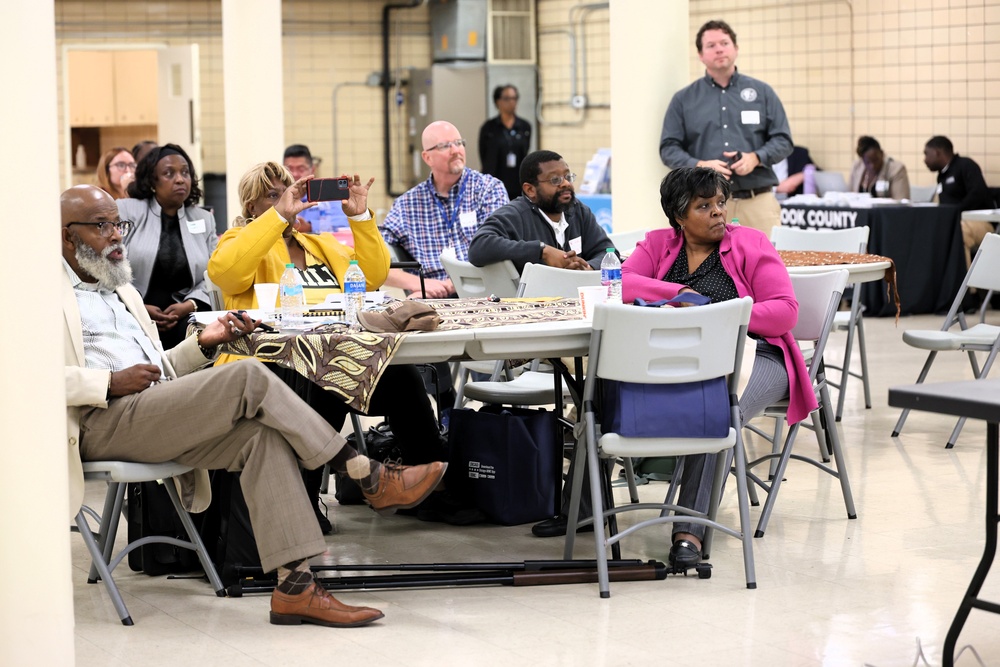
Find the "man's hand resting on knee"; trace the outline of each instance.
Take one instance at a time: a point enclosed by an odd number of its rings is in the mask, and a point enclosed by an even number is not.
[[[160,378],[161,373],[158,366],[150,364],[137,364],[123,370],[112,373],[108,393],[110,397],[118,397],[125,396],[140,392],[148,388]]]

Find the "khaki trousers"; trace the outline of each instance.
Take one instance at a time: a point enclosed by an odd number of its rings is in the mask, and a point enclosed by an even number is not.
[[[241,472],[241,486],[247,503],[264,571],[325,552],[326,544],[304,488],[299,466],[313,470],[331,459],[341,448],[345,440],[257,360],[247,359],[162,382],[142,392],[110,401],[107,409],[94,408],[81,415],[81,453],[83,460],[119,460],[154,463],[172,461],[206,470],[221,469]]]
[[[971,266],[971,259],[974,252],[982,242],[986,235],[995,231],[994,223],[987,221],[980,221],[968,220],[962,219],[961,223],[966,265],[967,268]]]
[[[729,199],[727,203],[727,213],[730,221],[734,218],[738,218],[740,225],[757,229],[765,233],[770,239],[771,228],[780,225],[780,205],[772,192],[766,192],[746,199]]]

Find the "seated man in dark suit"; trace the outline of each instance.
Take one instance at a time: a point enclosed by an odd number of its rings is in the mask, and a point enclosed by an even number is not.
[[[478,229],[469,246],[469,262],[480,267],[510,258],[520,273],[526,263],[541,263],[555,267],[578,270],[598,270],[608,248],[613,245],[590,209],[575,197],[574,181],[576,177],[560,155],[551,151],[536,151],[526,156],[520,168],[521,196],[495,210]]]
[[[952,142],[946,136],[933,136],[926,144],[924,150],[924,161],[929,170],[938,172],[937,180],[938,184],[937,196],[940,204],[958,206],[962,211],[994,208],[994,204],[992,196],[985,182],[981,168],[974,160],[954,153]],[[961,224],[965,249],[967,267],[971,262],[971,258],[987,233],[994,232],[994,226],[991,222],[962,220]]]
[[[181,499],[189,511],[203,511],[211,500],[206,469],[242,470],[241,481],[264,572],[278,570],[278,584],[271,597],[271,623],[285,625],[305,622],[334,627],[357,627],[384,617],[376,608],[344,606],[313,580],[307,559],[325,551],[326,544],[302,483],[299,466],[312,470],[328,462],[359,483],[370,506],[383,513],[414,506],[428,496],[442,478],[447,464],[437,462],[413,468],[379,463],[361,455],[275,375],[253,358],[200,371],[218,355],[218,346],[252,331],[260,323],[230,312],[165,352],[137,290],[131,286],[132,273],[122,241],[132,224],[121,219],[114,199],[98,188],[84,185],[68,189],[61,198],[64,287],[64,340],[71,516],[76,514],[82,501],[84,482],[81,460],[121,460],[153,463],[174,461],[197,469],[183,477]],[[286,222],[307,205],[300,202],[301,188],[292,186],[273,207]]]

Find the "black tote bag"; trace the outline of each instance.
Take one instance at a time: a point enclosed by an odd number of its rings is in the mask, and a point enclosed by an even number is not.
[[[467,409],[452,409],[449,437],[450,460],[445,484],[467,502],[481,510],[492,522],[505,525],[515,525],[542,520],[553,515],[558,487],[557,474],[561,474],[562,454],[555,413],[543,410],[532,410],[495,406],[484,406],[478,411]]]

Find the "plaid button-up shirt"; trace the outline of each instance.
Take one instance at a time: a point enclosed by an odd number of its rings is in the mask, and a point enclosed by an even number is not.
[[[438,195],[430,177],[396,199],[382,226],[382,235],[387,243],[401,246],[421,265],[425,278],[445,280],[449,277],[439,259],[442,249],[454,247],[458,259],[468,262],[468,248],[472,238],[482,222],[496,209],[508,203],[507,193],[502,181],[466,167],[461,178],[450,190],[447,198]]]

